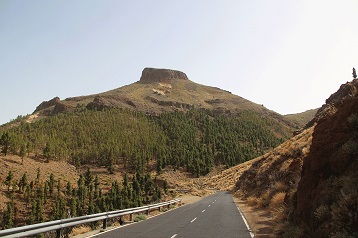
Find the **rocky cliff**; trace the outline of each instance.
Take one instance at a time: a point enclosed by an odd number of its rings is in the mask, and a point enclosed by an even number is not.
[[[317,123],[314,130],[310,152],[304,160],[303,165],[301,178],[297,190],[297,206],[295,212],[299,227],[304,231],[302,237],[351,237],[358,234],[358,118],[358,79],[341,86],[337,92],[331,95],[319,112],[316,119]]]
[[[345,99],[351,97],[355,97],[358,93],[357,84],[357,80],[353,80],[352,82],[347,82],[346,84],[342,84],[337,92],[333,93],[326,101],[324,105],[318,110],[316,114],[312,120],[308,122],[305,128],[308,128],[312,126],[320,120],[324,118],[332,115],[336,112],[338,107],[342,104]]]
[[[279,237],[357,237],[358,233],[358,80],[354,80],[343,85],[326,100],[326,104],[319,109],[309,128],[265,155],[256,159],[249,168],[240,177],[236,185],[236,190],[247,198],[248,203],[269,210],[275,222],[275,226],[272,232]]]
[[[186,74],[180,71],[168,69],[167,69],[146,68],[142,71],[142,74],[140,78],[140,82],[144,83],[163,82],[169,82],[172,80],[176,80],[180,79],[184,80],[188,80],[188,78]]]

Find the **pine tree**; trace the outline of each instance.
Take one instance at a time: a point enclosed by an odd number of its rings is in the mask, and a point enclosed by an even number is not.
[[[46,161],[48,164],[51,156],[50,152],[51,154],[51,150],[49,142],[47,142],[45,148],[43,150],[43,155],[46,160]]]
[[[99,195],[99,180],[97,174],[96,176],[93,183],[94,183],[94,199],[97,199]]]
[[[19,187],[22,192],[23,192],[25,188],[28,184],[27,177],[27,173],[25,172],[19,182]]]
[[[357,76],[355,68],[353,66],[353,70],[352,75],[354,79],[357,79]]]
[[[72,191],[72,187],[70,181],[68,181],[66,187],[66,194],[67,196],[71,196]]]
[[[8,191],[10,190],[10,186],[12,185],[13,174],[11,170],[9,171],[4,183],[6,183],[4,184],[8,187]]]
[[[40,168],[37,168],[37,174],[35,182],[36,188],[37,190],[39,188],[40,184],[40,179],[41,173]]]
[[[54,185],[55,181],[53,173],[50,174],[49,185],[49,191],[51,197],[53,194],[54,189]]]
[[[20,154],[21,160],[21,164],[23,164],[24,158],[26,155],[26,149],[25,144],[22,144],[20,148]]]
[[[165,194],[169,193],[168,192],[168,184],[167,180],[164,180],[163,187]]]
[[[42,202],[41,198],[37,198],[39,199],[36,199],[35,217],[37,222],[43,222],[43,209]]]
[[[5,156],[7,155],[9,147],[10,147],[10,138],[8,132],[4,132],[1,137],[0,140],[0,145],[4,146],[3,147],[1,151],[4,155]]]
[[[3,229],[8,229],[13,227],[14,223],[14,207],[13,202],[9,202],[8,204],[7,202],[7,209],[4,213],[3,216],[2,225]]]
[[[70,201],[70,211],[71,217],[76,217],[77,215],[77,199],[76,197],[72,197]]]
[[[87,168],[87,170],[85,174],[84,175],[84,179],[85,185],[88,189],[89,188],[91,183],[92,183],[93,177],[91,172],[89,168]]]

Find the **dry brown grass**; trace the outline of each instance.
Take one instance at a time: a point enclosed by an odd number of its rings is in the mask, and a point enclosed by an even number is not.
[[[310,128],[279,146],[272,151],[256,159],[252,162],[250,167],[245,170],[240,177],[238,184],[238,191],[234,194],[241,194],[240,197],[246,200],[247,204],[260,211],[266,211],[271,217],[272,233],[277,237],[282,237],[283,233],[289,235],[284,237],[296,237],[300,232],[298,228],[287,222],[290,205],[296,191],[301,174],[303,160],[309,151],[312,140],[312,134],[314,128]]]
[[[289,188],[289,186],[284,183],[286,182],[282,181],[277,181],[276,183],[275,181],[274,188],[276,191],[287,191]]]
[[[74,236],[86,233],[91,231],[92,229],[88,226],[82,225],[84,226],[75,227],[73,228],[71,234],[70,232],[69,237],[73,237]]]
[[[277,209],[278,207],[282,207],[284,205],[284,201],[286,196],[286,192],[279,192],[275,194],[271,199],[269,206],[271,210],[273,209]]]
[[[249,196],[251,197],[248,197],[246,201],[247,201],[248,205],[252,207],[257,206],[258,202],[259,199],[253,196]]]

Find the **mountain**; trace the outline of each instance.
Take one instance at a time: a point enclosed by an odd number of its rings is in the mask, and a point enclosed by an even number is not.
[[[45,116],[54,115],[58,113],[72,111],[78,108],[85,107],[91,110],[101,110],[104,108],[121,108],[139,111],[153,115],[157,115],[163,112],[186,111],[193,109],[206,110],[216,114],[223,114],[230,115],[244,110],[248,110],[270,118],[289,128],[297,127],[288,119],[279,114],[267,109],[261,105],[254,103],[239,96],[235,95],[228,91],[213,87],[198,84],[190,80],[185,73],[176,70],[166,69],[145,68],[143,71],[139,81],[110,91],[93,95],[67,98],[63,101],[56,97],[51,100],[42,102],[33,113],[39,116]]]

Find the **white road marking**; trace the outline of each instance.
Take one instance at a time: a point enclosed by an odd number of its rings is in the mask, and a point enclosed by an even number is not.
[[[211,202],[214,204],[215,202],[216,201]]]
[[[209,208],[211,205],[208,205]]]
[[[198,217],[194,218],[191,222],[192,224],[197,218]]]
[[[177,234],[174,234],[174,235],[170,237],[173,238],[177,236]]]
[[[202,213],[205,212],[205,208],[202,212]]]
[[[254,234],[245,217],[241,210],[238,206],[236,206],[246,226],[249,232],[251,237],[254,238]]]

